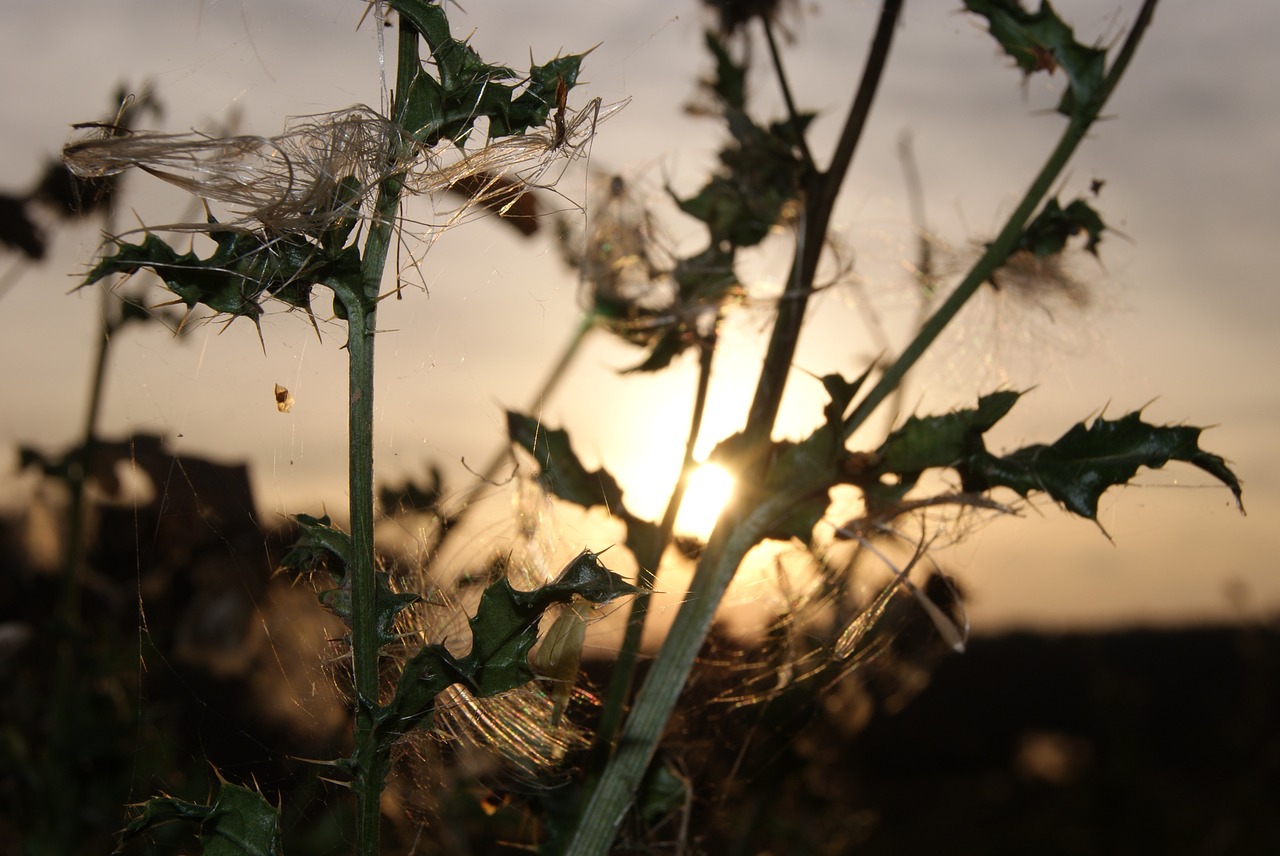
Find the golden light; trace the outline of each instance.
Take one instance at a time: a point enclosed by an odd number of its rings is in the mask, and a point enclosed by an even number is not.
[[[704,539],[709,536],[720,513],[730,497],[735,486],[735,479],[727,470],[717,464],[701,464],[691,473],[686,491],[675,525],[676,533]]]

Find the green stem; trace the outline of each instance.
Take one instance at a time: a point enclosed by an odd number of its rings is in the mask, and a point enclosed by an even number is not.
[[[385,769],[376,756],[378,752],[373,735],[378,707],[378,652],[376,605],[376,584],[373,547],[373,506],[372,445],[374,329],[376,310],[375,305],[349,314],[349,481],[352,553],[349,573],[352,587],[352,644],[355,693],[356,790],[358,803],[356,852],[360,855],[377,853],[380,818],[379,800]]]
[[[80,577],[85,558],[86,488],[97,442],[97,431],[113,328],[110,320],[112,290],[104,284],[99,292],[102,317],[89,391],[89,399],[79,444],[68,462],[66,481],[68,492],[68,530],[61,572],[58,614],[58,653],[52,710],[52,742],[54,780],[50,782],[50,796],[58,807],[51,815],[62,819],[50,833],[61,852],[69,851],[79,826],[67,820],[76,816],[80,789],[79,784],[86,771],[75,768],[76,748],[81,725],[82,704],[75,697],[80,686],[85,653],[81,613]]]
[[[566,856],[603,856],[608,850],[637,792],[693,664],[709,630],[722,597],[744,556],[793,501],[790,496],[770,499],[735,522],[733,527],[718,525],[703,555],[712,558],[700,562],[689,592],[680,609],[617,741],[617,750],[586,807]]]
[[[743,558],[776,518],[794,501],[790,495],[759,497],[744,489],[739,499],[721,515],[679,611],[617,741],[617,751],[591,795],[567,852],[573,856],[601,856],[606,853],[635,796],[689,675],[722,598]],[[806,209],[787,291],[781,303],[743,436],[750,458],[750,470],[738,473],[740,479],[762,474],[771,435],[792,360],[834,204],[866,122],[888,55],[903,0],[885,0],[859,88],[827,173],[814,175],[806,190]]]
[[[352,591],[352,646],[355,710],[354,789],[357,795],[356,850],[357,856],[376,856],[380,850],[380,799],[389,765],[389,747],[380,746],[375,731],[379,716],[379,644],[377,630],[376,577],[373,534],[374,528],[373,438],[374,360],[377,308],[387,256],[392,242],[403,183],[394,175],[382,181],[365,244],[358,292],[348,289],[337,290],[348,319],[349,395],[349,498],[352,553],[348,572]],[[401,116],[409,85],[419,68],[418,32],[401,16],[399,28],[398,61],[393,116]],[[404,142],[396,138],[388,154],[389,162],[398,162]]]
[[[611,750],[629,698],[652,591],[656,583],[656,570],[673,536],[675,522],[686,491],[689,476],[695,464],[694,451],[701,429],[710,383],[711,370],[714,358],[716,337],[699,347],[699,372],[690,427],[680,472],[660,524],[659,537],[649,552],[636,557],[638,567],[637,584],[642,591],[632,599],[625,633],[611,674],[595,742],[602,760]]]
[[[979,287],[991,277],[1016,249],[1026,225],[1097,118],[1125,71],[1152,17],[1158,0],[1146,0],[1120,52],[1093,100],[1073,115],[1059,142],[997,237],[993,240],[962,282],[924,324],[896,361],[884,373],[876,385],[857,406],[845,421],[843,434],[846,441],[862,425],[882,402],[899,386],[906,375]]]

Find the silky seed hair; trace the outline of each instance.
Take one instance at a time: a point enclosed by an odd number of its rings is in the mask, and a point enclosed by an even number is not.
[[[468,202],[448,219],[449,226],[475,205],[491,204],[498,195],[500,212],[515,203],[506,177],[537,187],[555,159],[581,157],[599,121],[609,118],[627,102],[603,106],[598,98],[570,116],[558,119],[556,128],[494,140],[447,163],[442,153],[457,150],[451,143],[429,149],[418,144],[407,130],[363,104],[328,113],[288,119],[281,135],[217,137],[197,132],[178,134],[143,131],[116,137],[114,128],[97,123],[79,127],[86,135],[64,147],[63,158],[71,171],[81,178],[101,178],[136,167],[206,200],[226,204],[233,219],[219,228],[261,229],[274,234],[321,234],[339,221],[360,214],[384,179],[398,174],[412,193],[435,193],[465,184]],[[207,231],[208,223],[167,226],[184,231]],[[354,177],[354,193],[343,185]]]
[[[115,174],[133,166],[200,197],[226,204],[235,219],[221,226],[235,228],[261,228],[278,234],[322,232],[340,219],[351,216],[382,179],[405,165],[385,163],[391,141],[404,137],[404,131],[363,104],[338,111],[288,119],[284,133],[274,137],[252,136],[214,137],[196,132],[173,134],[145,131],[122,136],[104,136],[98,131],[63,148],[64,161],[73,172],[84,179]],[[339,184],[349,176],[355,178],[359,188],[355,199],[345,199]],[[208,227],[197,223],[195,231]]]
[[[555,552],[559,540],[552,502],[533,478],[518,478],[511,498],[517,530],[510,534],[490,532],[491,553],[475,558],[484,562],[484,570],[447,582],[436,577],[441,570],[427,557],[407,564],[395,587],[427,594],[396,615],[397,642],[385,649],[389,659],[408,660],[423,644],[444,644],[454,655],[463,656],[472,644],[469,617],[477,609],[484,590],[503,576],[518,589],[529,590],[553,581],[563,565]],[[540,679],[491,697],[478,697],[461,684],[454,684],[437,696],[430,728],[406,734],[405,751],[410,757],[429,754],[436,743],[495,759],[502,774],[531,782],[558,774],[570,752],[589,746],[590,734],[566,714],[566,705],[575,692],[576,681],[563,676],[558,684],[541,675]],[[534,672],[548,631],[563,610],[552,609],[543,619],[542,637],[532,651]]]

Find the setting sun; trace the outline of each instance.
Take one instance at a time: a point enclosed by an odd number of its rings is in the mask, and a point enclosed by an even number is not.
[[[692,471],[675,527],[677,533],[704,539],[708,537],[722,509],[730,497],[735,485],[735,478],[726,470],[717,464],[702,464]]]

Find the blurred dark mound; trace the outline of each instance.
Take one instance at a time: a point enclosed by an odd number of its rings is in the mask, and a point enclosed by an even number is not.
[[[644,800],[645,823],[624,826],[619,853],[762,854],[1276,854],[1280,847],[1280,629],[1252,625],[1049,635],[1024,633],[975,638],[964,655],[942,655],[930,633],[900,632],[851,673],[805,683],[747,665],[779,641],[766,639],[752,652],[717,634],[709,644],[656,769],[668,773],[666,798]],[[271,573],[293,535],[262,529],[245,468],[174,453],[160,438],[141,436],[99,445],[89,468],[96,487],[78,627],[58,624],[57,558],[33,548],[33,530],[43,528],[56,549],[60,544],[57,480],[49,474],[45,507],[0,527],[0,572],[7,594],[0,609],[0,854],[36,824],[74,823],[80,852],[108,852],[128,803],[162,790],[199,801],[207,795],[215,768],[235,781],[253,781],[285,804],[291,854],[346,852],[342,795],[301,759],[340,756],[347,736],[343,701],[320,676],[343,629],[318,609],[313,592]],[[424,828],[405,820],[405,839],[389,846],[426,854],[515,852],[494,840],[538,841],[546,832],[520,807],[556,802],[552,790],[501,795],[454,764],[449,786],[430,781],[437,807]],[[65,643],[79,646],[75,745],[60,755],[50,743],[56,653]],[[81,780],[76,817],[52,817],[42,795],[58,769]],[[604,686],[608,664],[592,663],[589,682]],[[774,691],[770,702],[733,703],[762,689]],[[598,709],[581,701],[570,713],[581,722]],[[189,841],[156,842],[156,852],[179,852]]]
[[[1280,854],[1280,635],[1274,627],[1199,627],[1051,635],[1024,633],[975,638],[965,654],[939,660],[925,687],[903,704],[901,691],[873,664],[857,703],[837,687],[820,710],[806,714],[742,710],[735,715],[739,728],[720,732],[720,746],[736,745],[738,773],[724,793],[700,793],[710,815],[703,843],[707,853],[845,854]]]

